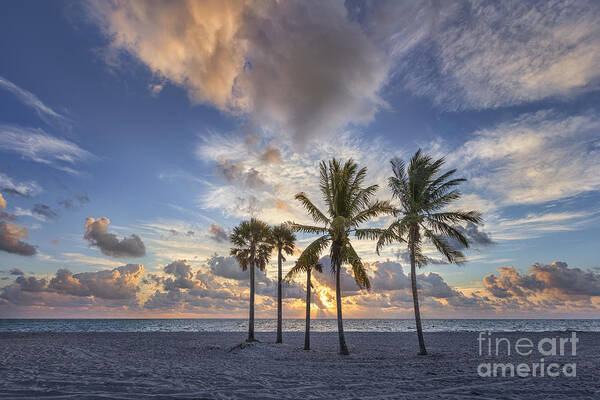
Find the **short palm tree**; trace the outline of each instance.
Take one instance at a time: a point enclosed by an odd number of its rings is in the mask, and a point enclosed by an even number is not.
[[[445,162],[444,158],[434,160],[419,149],[411,159],[407,167],[402,160],[394,158],[391,162],[394,175],[389,178],[389,185],[394,199],[399,200],[400,208],[396,214],[399,218],[392,222],[379,236],[376,249],[378,254],[382,246],[394,242],[407,242],[411,266],[411,281],[416,325],[421,355],[427,355],[424,341],[419,308],[415,266],[424,267],[428,260],[422,251],[423,240],[428,240],[451,263],[461,263],[465,261],[463,253],[452,246],[449,239],[458,241],[465,248],[469,247],[469,241],[455,226],[468,221],[477,224],[483,222],[478,211],[445,210],[447,206],[461,197],[461,193],[456,187],[467,179],[451,177],[457,171],[453,169],[442,173],[441,170]]]
[[[342,163],[334,158],[326,164],[323,160],[320,164],[320,189],[327,211],[322,213],[304,193],[298,193],[295,197],[302,204],[314,221],[322,226],[311,226],[290,222],[291,226],[295,231],[321,235],[307,246],[298,259],[301,264],[319,259],[320,255],[326,248],[330,247],[331,267],[336,279],[336,304],[340,353],[344,355],[349,354],[345,341],[343,328],[341,289],[340,280],[342,264],[347,263],[352,267],[354,278],[359,288],[370,289],[370,283],[364,265],[350,242],[350,236],[353,232],[358,238],[372,238],[377,230],[357,228],[372,218],[394,211],[388,202],[371,200],[379,185],[363,186],[367,168],[360,168],[352,159]]]
[[[317,261],[313,261],[311,262],[296,263],[294,267],[290,270],[286,276],[286,280],[290,281],[295,276],[304,272],[306,273],[306,308],[305,331],[305,337],[304,350],[310,350],[310,320],[311,298],[311,293],[313,286],[311,282],[312,269],[322,273],[322,265]]]
[[[230,254],[235,257],[243,271],[250,269],[250,284],[249,315],[248,342],[255,341],[254,334],[254,308],[255,286],[255,267],[264,270],[269,260],[272,251],[271,236],[271,230],[267,224],[252,217],[249,221],[244,221],[234,228],[230,238],[234,247],[231,249]]]
[[[282,343],[282,264],[285,260],[283,253],[290,255],[293,255],[296,237],[294,233],[286,223],[272,228],[272,244],[277,251],[278,255],[278,283],[277,294],[278,298],[277,309],[277,334],[276,343]]]

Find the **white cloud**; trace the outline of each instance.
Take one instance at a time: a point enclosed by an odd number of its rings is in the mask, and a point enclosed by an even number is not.
[[[65,117],[55,111],[40,100],[37,96],[30,92],[19,87],[8,80],[0,76],[0,87],[11,92],[22,102],[35,110],[42,119],[48,116],[61,121],[66,121]]]
[[[570,96],[597,88],[600,81],[600,8],[598,2],[591,0],[552,2],[545,1],[512,3],[496,2],[422,2],[412,5],[394,1],[378,4],[370,20],[371,35],[384,44],[397,61],[396,75],[403,79],[407,88],[417,94],[429,97],[439,107],[451,110],[492,108],[513,105],[558,96]]]
[[[95,158],[92,154],[81,148],[75,143],[49,135],[41,129],[30,128],[13,125],[0,125],[0,150],[16,152],[26,159],[45,164],[72,174],[78,174],[77,170],[73,167],[76,163]]]
[[[41,193],[43,190],[39,184],[35,181],[23,182],[16,182],[8,176],[6,174],[0,173],[0,190],[6,192],[23,196],[35,196]]]
[[[544,111],[524,115],[511,122],[502,123],[494,127],[478,131],[456,151],[449,154],[449,161],[469,177],[473,185],[480,190],[487,192],[493,191],[503,205],[520,204],[533,204],[556,200],[586,192],[600,189],[600,121],[595,115],[577,115],[565,117],[554,111]]]

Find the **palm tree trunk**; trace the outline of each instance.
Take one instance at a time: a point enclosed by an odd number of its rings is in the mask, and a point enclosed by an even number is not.
[[[250,297],[249,304],[250,302],[249,309],[249,326],[247,342],[255,341],[254,334],[254,308],[255,286],[255,270],[254,263],[250,263]]]
[[[425,355],[427,354],[424,341],[419,308],[418,296],[416,276],[416,264],[414,247],[412,245],[410,249],[411,273],[411,282],[413,298],[415,317],[416,325],[418,336],[420,350],[419,355]]]
[[[340,354],[345,355],[350,355],[346,344],[345,339],[343,328],[342,308],[341,289],[341,268],[340,264],[338,260],[335,260],[335,264],[336,282],[336,304],[337,312],[338,332],[339,340]],[[337,259],[339,257],[334,257]]]
[[[311,268],[307,268],[307,282],[306,293],[307,291],[306,298],[306,318],[305,333],[305,337],[304,350],[310,350],[310,317],[311,295]]]
[[[277,334],[276,343],[282,343],[282,261],[281,246],[278,249],[278,288],[277,292],[278,296],[277,311]]]

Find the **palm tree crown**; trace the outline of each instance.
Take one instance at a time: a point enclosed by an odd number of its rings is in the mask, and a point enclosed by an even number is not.
[[[322,226],[312,226],[290,222],[291,227],[296,231],[321,235],[307,246],[298,259],[298,265],[311,265],[317,260],[325,249],[330,247],[331,265],[332,272],[336,273],[336,300],[338,316],[338,331],[340,335],[340,353],[348,354],[343,334],[341,307],[340,276],[340,268],[343,263],[348,263],[352,268],[355,281],[360,288],[370,289],[370,283],[364,265],[350,242],[350,236],[353,232],[358,238],[372,238],[377,236],[380,230],[370,229],[360,229],[359,226],[372,218],[394,211],[388,202],[371,200],[379,186],[375,185],[363,187],[367,169],[361,168],[351,159],[343,163],[334,158],[326,164],[323,160],[320,164],[320,189],[326,208],[325,212],[321,211],[304,193],[298,193],[295,197],[303,206],[315,222]]]
[[[416,263],[420,267],[427,265],[427,259],[422,252],[422,246],[423,236],[432,243],[441,254],[451,263],[461,263],[465,261],[463,253],[459,250],[452,247],[448,239],[455,239],[466,248],[470,247],[466,237],[457,229],[455,225],[465,222],[480,224],[482,220],[480,212],[456,210],[450,211],[444,210],[449,204],[461,197],[461,193],[456,187],[467,179],[461,178],[450,179],[457,169],[452,169],[444,173],[440,172],[445,162],[444,158],[434,160],[419,149],[412,158],[407,168],[402,160],[394,158],[391,162],[394,175],[389,178],[389,186],[392,192],[393,198],[399,201],[401,209],[395,212],[402,217],[397,219],[386,229],[379,236],[376,249],[378,253],[384,245],[397,241],[407,242],[413,248]]]
[[[357,164],[351,159],[342,164],[339,160],[334,159],[325,164],[323,160],[320,164],[320,188],[327,211],[323,212],[317,208],[311,200],[302,192],[297,194],[295,198],[300,201],[314,221],[323,226],[310,226],[291,222],[290,226],[296,231],[321,235],[307,246],[298,259],[298,265],[310,264],[318,260],[323,251],[331,245],[331,266],[333,273],[343,262],[351,265],[356,283],[361,288],[370,289],[370,283],[363,264],[350,242],[349,237],[353,233],[360,239],[373,237],[380,231],[376,229],[361,229],[357,227],[377,216],[393,212],[393,207],[386,201],[371,201],[379,185],[363,186],[367,171],[366,167],[359,169]]]
[[[271,232],[269,226],[256,218],[252,218],[248,221],[244,221],[234,228],[230,238],[233,247],[229,253],[236,258],[243,271],[246,271],[248,267],[253,266],[258,268],[264,270],[269,260],[272,251],[271,236]]]

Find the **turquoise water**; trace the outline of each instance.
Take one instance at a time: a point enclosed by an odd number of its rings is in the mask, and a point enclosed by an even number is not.
[[[0,332],[242,332],[247,330],[247,320],[243,319],[0,319]],[[537,332],[542,331],[562,331],[571,330],[600,332],[600,319],[574,320],[570,319],[429,319],[423,321],[423,329],[429,332],[469,332],[490,331],[494,332],[523,331]],[[409,332],[415,330],[414,320],[408,319],[346,319],[343,324],[346,332]],[[337,322],[333,319],[316,319],[311,321],[311,331],[316,332],[337,331]],[[258,332],[271,332],[276,330],[276,319],[256,319],[254,329]],[[304,319],[287,319],[283,321],[284,331],[304,331]]]

